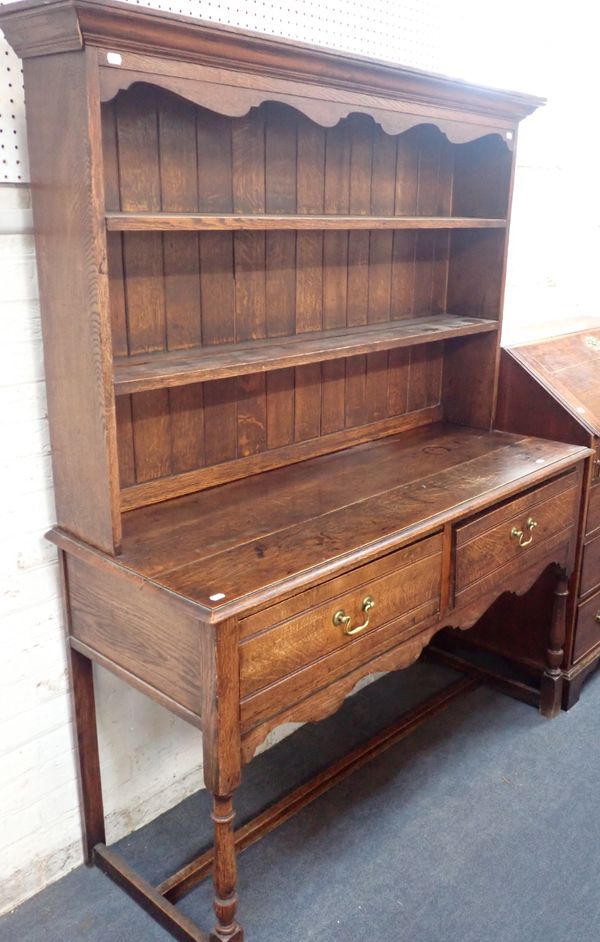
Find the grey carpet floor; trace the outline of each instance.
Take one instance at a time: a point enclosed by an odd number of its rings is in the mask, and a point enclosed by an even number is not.
[[[600,677],[590,679],[576,708],[552,721],[542,720],[535,710],[486,688],[476,689],[241,855],[239,861],[240,916],[250,942],[351,942],[375,939],[409,942],[600,942]],[[409,670],[386,676],[349,699],[338,713],[322,723],[305,727],[249,765],[237,801],[238,823],[304,779],[307,775],[397,717],[406,708],[445,685],[457,675],[434,665],[418,664]],[[0,920],[0,942],[167,942],[172,939],[97,869],[80,868]],[[210,838],[207,795],[201,791],[120,843],[119,851],[149,879],[156,881],[194,855]],[[186,897],[180,907],[204,926],[210,922],[210,886],[207,881]]]

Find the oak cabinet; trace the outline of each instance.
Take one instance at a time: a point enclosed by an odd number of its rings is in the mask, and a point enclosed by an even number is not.
[[[59,548],[63,576],[87,859],[98,863],[181,940],[239,942],[244,934],[236,918],[236,853],[478,682],[463,678],[249,823],[234,831],[234,797],[243,769],[271,729],[284,722],[316,721],[335,710],[364,676],[411,665],[443,626],[469,629],[503,592],[523,593],[549,578],[540,707],[550,717],[560,709],[567,578],[573,569],[581,483],[590,443],[494,429],[503,287],[517,125],[542,102],[528,96],[481,88],[385,63],[236,30],[109,0],[27,0],[1,8],[0,25],[24,63],[36,238],[58,520],[49,537]],[[153,888],[105,843],[91,662],[112,671],[202,731],[204,782],[213,795],[214,847]],[[210,936],[189,920],[174,903],[213,868],[216,925]]]

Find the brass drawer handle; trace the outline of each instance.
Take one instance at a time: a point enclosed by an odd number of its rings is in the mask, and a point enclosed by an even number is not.
[[[333,624],[337,626],[343,626],[344,634],[349,636],[353,636],[361,632],[368,627],[370,618],[370,610],[374,607],[375,603],[372,597],[366,596],[363,600],[362,605],[362,609],[366,614],[367,617],[363,623],[352,628],[351,625],[351,616],[347,615],[343,609],[337,610],[333,616]]]
[[[597,611],[594,617],[597,622],[600,623],[600,610],[598,611]]]
[[[533,530],[538,526],[537,522],[531,517],[529,517],[526,522],[525,528],[530,534],[528,538],[524,539],[525,534],[524,530],[521,530],[514,526],[511,531],[511,538],[517,539],[519,547],[525,547],[531,544],[533,540]]]

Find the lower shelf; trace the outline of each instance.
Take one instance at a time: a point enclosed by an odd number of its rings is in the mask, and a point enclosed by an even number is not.
[[[114,358],[114,385],[117,396],[160,388],[166,388],[285,368],[329,360],[494,331],[498,330],[498,322],[494,320],[446,314],[439,314],[364,326],[298,334],[291,337],[262,339],[233,344],[224,344]]]

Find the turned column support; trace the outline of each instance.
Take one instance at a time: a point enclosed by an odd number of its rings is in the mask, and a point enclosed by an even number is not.
[[[560,712],[564,679],[562,669],[564,654],[564,645],[566,634],[566,616],[569,591],[568,577],[565,569],[559,568],[557,575],[557,580],[554,590],[554,602],[547,648],[546,653],[546,668],[542,677],[540,696],[540,711],[544,716],[552,718]]]
[[[214,895],[213,907],[216,917],[216,924],[210,935],[211,942],[243,942],[243,930],[236,921],[237,897],[237,872],[233,822],[234,818],[233,795],[241,779],[240,705],[237,624],[231,620],[215,625],[201,624],[202,700],[202,717],[205,785],[213,793],[214,851],[213,873]]]
[[[236,882],[237,884],[236,857],[233,822],[235,817],[232,796],[215,796],[213,797],[214,847],[213,881],[215,890],[214,907],[217,923],[210,937],[215,942],[237,942],[243,938],[243,933],[235,918],[237,903]]]

